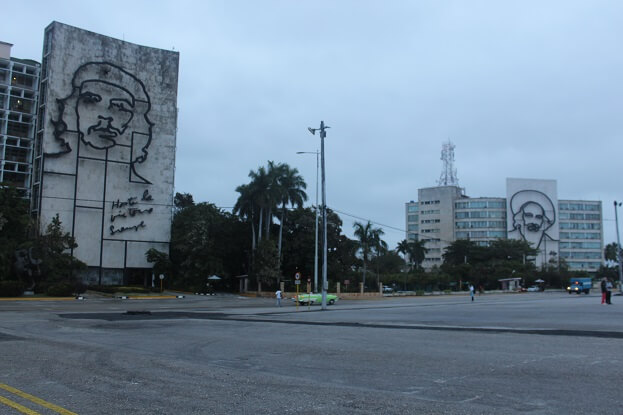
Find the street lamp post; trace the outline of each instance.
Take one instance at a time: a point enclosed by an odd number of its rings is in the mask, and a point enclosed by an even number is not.
[[[315,215],[315,244],[314,267],[314,292],[318,293],[318,223],[319,219],[318,200],[318,186],[319,182],[318,178],[319,172],[319,151],[311,152],[303,152],[301,151],[296,154],[315,154],[317,163],[316,176],[316,192]]]
[[[322,204],[323,238],[323,254],[322,277],[322,310],[326,310],[327,306],[327,250],[327,227],[326,204],[325,166],[324,149],[324,139],[326,136],[326,129],[331,127],[325,126],[324,121],[321,121],[320,128],[315,129],[313,128],[307,128],[314,136],[316,131],[320,131],[321,145],[321,170],[322,192]]]
[[[619,233],[618,216],[618,208],[623,203],[621,202],[614,201],[615,218],[615,222],[617,239],[617,246],[616,250],[617,254],[619,277],[619,288],[620,292],[623,292],[623,259],[621,256],[621,249]]]

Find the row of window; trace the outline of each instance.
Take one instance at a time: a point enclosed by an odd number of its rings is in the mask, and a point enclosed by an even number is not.
[[[560,222],[559,227],[560,225],[560,229],[567,229],[588,230],[597,230],[601,229],[601,224],[599,223],[578,223]]]
[[[467,201],[465,202],[455,202],[455,209],[506,209],[506,201]]]
[[[564,211],[562,210],[573,211],[600,211],[600,204],[578,203],[572,203],[560,202],[559,205],[559,210]]]
[[[573,213],[561,212],[559,215],[560,219],[565,220],[601,220],[601,216],[600,214],[588,213]]]
[[[561,249],[597,249],[601,250],[601,243],[597,242],[560,242],[560,244],[559,245]]]
[[[440,223],[440,219],[425,219],[420,221],[422,222],[420,223],[425,224],[436,223]]]
[[[584,252],[564,251],[560,251],[560,256],[561,258],[570,259],[601,259],[601,253],[600,251],[596,252],[590,252],[582,251]]]
[[[419,228],[420,227],[416,224],[410,224],[409,223],[407,231],[408,230],[409,231],[417,231]]]
[[[439,209],[436,209],[432,210],[427,210],[421,211],[421,213],[422,215],[427,214],[439,214],[440,212],[440,210]]]
[[[440,231],[440,229],[425,229],[421,230],[421,233],[439,233]]]
[[[506,238],[507,236],[506,231],[456,231],[456,238],[459,239],[484,238]]]
[[[476,218],[506,218],[506,211],[464,211],[462,212],[455,212],[455,219]]]
[[[455,227],[458,229],[484,228],[501,228],[506,229],[506,221],[461,221],[459,222],[455,222]]]
[[[417,222],[420,216],[412,214],[410,216],[409,214],[407,218],[408,222]]]
[[[601,264],[601,261],[597,262],[583,262],[571,261],[567,261],[567,265],[572,269],[580,270],[581,269],[598,269]]]
[[[407,210],[409,213],[418,212],[419,208],[418,205],[408,205]]]
[[[440,200],[431,200],[429,201],[424,201],[418,203],[421,205],[433,205],[440,204]]]
[[[596,240],[601,239],[601,234],[599,233],[583,232],[560,232],[559,237],[560,235],[560,239],[589,239]]]

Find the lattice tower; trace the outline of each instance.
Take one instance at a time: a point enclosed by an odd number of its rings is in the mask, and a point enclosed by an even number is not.
[[[438,181],[438,186],[459,186],[456,168],[455,170],[454,166],[454,153],[455,145],[450,141],[442,144],[441,159],[443,162],[443,169],[439,180]]]

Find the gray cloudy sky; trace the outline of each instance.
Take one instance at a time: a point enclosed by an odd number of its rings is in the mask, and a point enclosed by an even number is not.
[[[44,27],[54,20],[138,44],[180,51],[176,191],[191,193],[197,201],[208,201],[222,207],[232,207],[237,197],[235,186],[248,182],[248,172],[271,160],[296,166],[306,179],[311,203],[315,197],[315,156],[294,153],[319,149],[319,138],[306,131],[324,121],[331,127],[325,140],[328,207],[399,229],[405,229],[404,203],[417,197],[417,188],[435,185],[442,169],[441,144],[450,138],[454,143],[459,182],[469,196],[505,197],[506,177],[557,179],[560,199],[603,200],[605,243],[615,240],[613,200],[623,200],[621,181],[623,145],[623,53],[623,1],[529,1],[380,1],[345,0],[239,1],[28,1],[3,3],[0,30],[0,39],[14,44],[12,56],[40,60]],[[392,248],[405,237],[404,232],[385,227],[386,240]],[[352,235],[352,219],[342,214],[344,232]]]

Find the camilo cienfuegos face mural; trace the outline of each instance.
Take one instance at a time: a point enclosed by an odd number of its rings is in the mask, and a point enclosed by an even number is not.
[[[512,227],[508,232],[510,236],[519,234],[522,239],[530,243],[535,249],[540,249],[543,242],[547,240],[555,240],[548,232],[556,223],[556,211],[553,203],[547,195],[539,191],[533,190],[523,190],[513,194],[510,204],[512,223]]]

